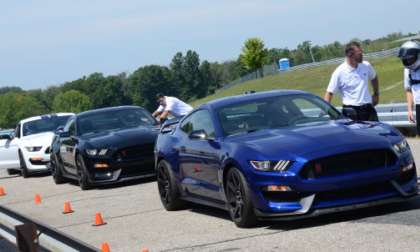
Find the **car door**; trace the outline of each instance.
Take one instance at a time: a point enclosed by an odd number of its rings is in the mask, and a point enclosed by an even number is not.
[[[0,169],[10,169],[19,168],[20,164],[19,162],[18,151],[18,146],[17,141],[18,143],[19,139],[14,137],[13,136],[11,132],[7,132],[9,133],[0,134]]]
[[[60,137],[60,153],[63,163],[65,171],[72,174],[77,174],[76,172],[75,161],[75,150],[77,142],[76,139],[76,123],[75,118],[70,118],[64,129],[64,133],[65,137]]]
[[[218,171],[220,167],[220,146],[215,137],[215,132],[212,120],[208,110],[203,109],[195,112],[183,121],[180,126],[180,134],[182,139],[179,151],[180,171],[182,178],[184,190],[189,194],[199,196],[215,199],[221,199],[220,194],[220,189],[218,179]],[[204,130],[209,138],[206,139],[192,139],[190,136],[191,132]]]

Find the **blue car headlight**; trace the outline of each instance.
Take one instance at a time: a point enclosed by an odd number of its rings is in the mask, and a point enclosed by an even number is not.
[[[393,145],[393,149],[398,153],[400,154],[405,152],[409,150],[410,150],[410,148],[407,141],[405,139],[400,142]]]
[[[285,171],[291,166],[292,162],[292,161],[287,160],[271,161],[265,160],[267,161],[261,161],[251,160],[250,163],[256,170],[263,171]]]

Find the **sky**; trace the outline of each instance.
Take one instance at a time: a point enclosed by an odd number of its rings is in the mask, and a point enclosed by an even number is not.
[[[168,65],[177,51],[195,50],[200,56],[200,60],[223,61],[237,58],[246,39],[252,37],[260,37],[268,48],[294,48],[303,41],[311,40],[313,44],[323,45],[335,41],[346,42],[354,38],[372,39],[386,35],[392,32],[420,32],[420,1],[404,0],[346,0],[214,0],[210,1],[194,0],[118,0],[18,0],[20,1],[6,0],[0,2],[0,86],[18,86],[24,89],[44,88],[80,78],[97,71],[109,75],[125,72],[131,73],[141,66],[153,64]]]

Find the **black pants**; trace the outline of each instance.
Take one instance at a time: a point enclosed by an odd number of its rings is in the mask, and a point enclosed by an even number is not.
[[[417,135],[420,136],[420,104],[417,104],[416,107],[416,117],[417,131]]]
[[[378,121],[377,111],[376,110],[372,104],[365,104],[361,106],[343,105],[343,114],[353,120],[360,121]],[[350,114],[348,110],[350,108],[354,109],[355,114]]]

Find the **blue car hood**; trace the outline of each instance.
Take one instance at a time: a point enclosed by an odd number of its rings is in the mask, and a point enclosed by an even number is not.
[[[389,148],[391,143],[399,141],[402,137],[389,126],[379,123],[357,123],[347,120],[335,121],[316,123],[309,125],[280,129],[268,129],[246,134],[229,137],[229,141],[239,144],[244,144],[253,149],[265,157],[278,157],[281,155],[287,158],[297,158],[301,157],[308,158],[313,158],[324,155],[357,150],[383,148]]]

